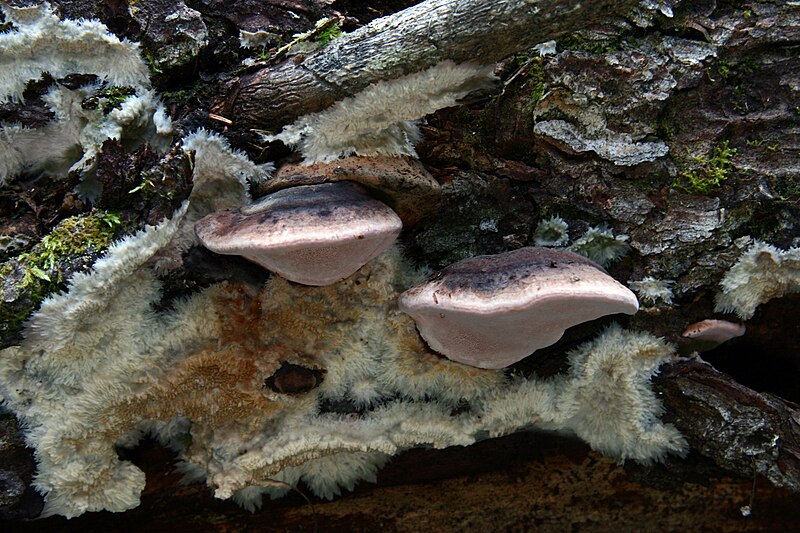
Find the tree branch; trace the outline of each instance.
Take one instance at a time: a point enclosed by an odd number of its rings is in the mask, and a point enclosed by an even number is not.
[[[516,52],[528,49],[538,43],[559,37],[621,13],[636,2],[632,0],[505,0],[489,2],[482,0],[429,0],[390,16],[378,19],[356,31],[338,38],[300,61],[296,57],[233,80],[225,97],[215,102],[212,109],[216,113],[228,117],[240,128],[276,129],[302,115],[322,110],[335,102],[360,91],[375,82],[395,78],[425,69],[447,59],[457,62],[476,61],[483,63],[493,63]]]

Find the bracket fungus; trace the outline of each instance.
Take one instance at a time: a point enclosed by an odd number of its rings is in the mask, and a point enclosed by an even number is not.
[[[712,349],[727,341],[744,335],[746,331],[746,327],[744,324],[731,322],[726,320],[714,319],[706,319],[699,322],[689,325],[682,334],[682,337],[689,340],[691,346],[698,351],[707,351]]]
[[[331,284],[348,277],[392,244],[402,228],[402,221],[388,206],[370,197],[358,184],[347,182],[300,186],[278,191],[242,208],[223,210],[210,214],[196,223],[195,232],[202,243],[213,252],[230,255],[240,255],[291,281],[307,285],[320,286]]]
[[[289,187],[332,182],[351,181],[361,184],[375,197],[388,204],[398,215],[405,225],[413,225],[434,210],[438,204],[441,194],[441,187],[419,160],[406,156],[351,156],[328,163],[300,164],[288,164],[281,166],[273,177],[263,183],[260,190],[264,193],[269,193]]]
[[[399,300],[400,309],[414,318],[420,333],[431,348],[456,361],[481,368],[502,368],[521,360],[539,349],[553,344],[559,340],[568,327],[614,313],[634,314],[638,309],[638,301],[633,293],[606,273],[604,269],[586,258],[570,252],[539,247],[528,247],[500,254],[470,258],[448,266],[423,283],[404,292]]]

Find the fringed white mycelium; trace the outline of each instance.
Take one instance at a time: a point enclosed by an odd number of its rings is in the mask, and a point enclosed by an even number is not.
[[[139,45],[125,40],[121,41],[107,30],[105,25],[95,20],[60,20],[48,3],[20,8],[5,4],[1,6],[7,22],[13,23],[13,30],[0,33],[0,55],[3,59],[3,75],[0,79],[0,101],[10,100],[21,101],[27,82],[48,73],[56,79],[75,73],[94,74],[113,85],[149,88],[148,68],[139,55]]]
[[[720,283],[722,290],[716,296],[715,312],[733,312],[743,319],[751,319],[758,306],[774,298],[800,291],[800,248],[794,247],[787,250],[781,250],[769,244],[756,241],[750,247],[730,269]]]
[[[227,140],[220,135],[201,128],[184,137],[182,147],[185,152],[194,154],[193,164],[192,189],[186,214],[170,245],[156,255],[153,261],[157,272],[162,273],[178,268],[181,264],[181,254],[199,242],[194,231],[194,224],[201,218],[210,213],[218,210],[240,206],[250,201],[249,182],[258,183],[269,177],[275,167],[270,163],[257,165],[248,159],[244,153],[231,148]]]
[[[553,216],[549,218],[541,220],[538,224],[534,232],[534,244],[537,246],[556,247],[564,246],[569,239],[567,222],[558,216]]]
[[[46,495],[47,512],[75,516],[93,510],[121,511],[136,506],[145,480],[137,467],[118,459],[114,444],[131,446],[146,432],[180,451],[181,470],[208,484],[219,498],[233,498],[249,509],[257,509],[262,495],[279,496],[300,480],[319,496],[332,497],[363,479],[371,480],[388,457],[411,447],[469,445],[486,435],[502,435],[530,427],[574,432],[597,449],[621,459],[655,460],[670,452],[682,453],[687,445],[672,426],[660,423],[661,406],[647,385],[652,372],[672,355],[671,347],[650,335],[611,328],[570,355],[571,371],[550,380],[516,378],[509,382],[502,372],[464,366],[431,353],[419,337],[411,319],[397,310],[396,299],[414,275],[395,246],[342,282],[328,287],[305,287],[273,276],[263,287],[223,284],[212,286],[158,313],[149,304],[159,298],[159,284],[150,265],[158,245],[169,246],[187,210],[185,206],[171,220],[112,247],[91,273],[73,280],[68,292],[49,299],[30,321],[23,344],[0,352],[0,394],[28,428],[27,438],[40,463],[35,486]],[[285,362],[327,371],[320,386],[301,394],[281,394],[264,387],[265,380]],[[345,415],[320,409],[329,400],[364,406]]]
[[[142,141],[146,140],[163,152],[168,146],[173,132],[171,122],[158,98],[153,91],[148,90],[125,97],[116,108],[106,111],[99,105],[95,108],[85,106],[88,99],[103,94],[103,87],[99,85],[89,85],[73,90],[56,83],[42,99],[55,114],[55,120],[39,128],[28,128],[13,124],[0,127],[0,184],[22,174],[34,175],[46,172],[55,175],[63,175],[72,170],[80,171],[85,175],[90,173],[104,141],[109,139]]]
[[[646,276],[640,280],[629,281],[628,286],[637,294],[639,301],[652,306],[656,304],[660,301],[668,305],[672,304],[674,295],[671,287],[675,282],[671,280],[663,280],[650,276]]]
[[[565,430],[573,432],[597,450],[620,459],[659,460],[669,453],[682,454],[687,448],[687,442],[672,425],[660,422],[659,417],[664,409],[649,387],[649,381],[660,365],[673,357],[673,347],[650,334],[626,331],[617,326],[611,326],[592,341],[586,343],[569,353],[570,369],[566,374],[547,381],[518,379],[506,389],[498,392],[488,404],[483,423],[493,436],[507,433],[521,420],[529,420],[532,425],[545,429]]]
[[[101,22],[60,20],[47,3],[39,6],[22,8],[2,6],[6,18],[14,24],[13,29],[0,34],[0,62],[3,66],[3,75],[0,79],[0,102],[22,100],[26,84],[48,73],[57,80],[71,74],[96,74],[101,82],[70,89],[56,82],[43,97],[44,103],[54,112],[55,120],[39,128],[29,128],[16,124],[0,124],[0,185],[23,173],[33,175],[45,172],[59,176],[73,169],[89,175],[104,141],[108,139],[148,141],[163,151],[170,143],[173,125],[159,99],[149,88],[148,70],[139,55],[138,44],[119,40]],[[113,97],[119,101],[111,104],[108,95],[116,89],[125,91]],[[85,196],[93,197],[98,193],[86,184]]]
[[[478,89],[488,87],[494,81],[493,66],[470,63],[457,64],[448,60],[422,71],[391,80],[374,83],[356,95],[343,99],[323,111],[301,117],[278,134],[264,137],[268,141],[279,140],[292,147],[298,147],[303,155],[305,163],[329,162],[348,155],[416,155],[413,145],[421,137],[415,121],[440,109],[452,106],[461,98]]]
[[[627,254],[631,247],[627,243],[628,235],[614,235],[610,229],[606,228],[590,227],[582,236],[571,244],[567,249],[568,250],[588,258],[604,267],[608,267],[612,263],[620,259]]]

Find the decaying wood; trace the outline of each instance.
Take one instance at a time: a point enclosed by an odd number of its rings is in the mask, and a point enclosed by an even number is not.
[[[356,31],[336,39],[323,48],[299,61],[295,58],[234,80],[226,97],[216,103],[213,111],[234,120],[236,127],[274,130],[300,116],[321,110],[341,99],[359,92],[374,82],[395,78],[430,67],[447,59],[457,62],[476,61],[491,63],[545,41],[571,33],[603,18],[621,13],[637,2],[601,0],[507,0],[488,2],[484,0],[429,0],[392,15],[378,19]]]
[[[667,412],[664,419],[673,423],[688,440],[693,449],[715,461],[720,466],[744,476],[762,475],[778,486],[784,486],[800,492],[800,411],[796,405],[771,394],[761,394],[738,383],[728,376],[717,371],[711,365],[695,360],[665,366],[655,382],[655,388],[662,393]]]
[[[296,493],[276,501],[265,501],[262,509],[252,515],[229,501],[216,500],[203,484],[179,486],[180,475],[171,471],[172,453],[147,442],[133,460],[147,472],[147,485],[140,506],[123,514],[91,513],[69,520],[57,516],[14,525],[14,531],[164,531],[193,533],[199,531],[343,532],[496,531],[708,531],[727,532],[796,530],[800,522],[800,513],[789,490],[776,488],[764,481],[729,477],[696,456],[679,462],[687,468],[676,472],[660,466],[646,467],[623,465],[590,449],[576,439],[538,433],[521,433],[468,446],[437,450],[412,450],[393,459],[378,475],[378,485],[362,483],[354,491],[329,502],[312,497],[313,507]],[[741,507],[752,505],[751,517],[742,516]]]

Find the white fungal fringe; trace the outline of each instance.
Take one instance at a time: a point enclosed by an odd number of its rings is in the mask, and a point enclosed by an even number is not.
[[[468,63],[456,64],[451,61],[444,61],[436,66],[392,80],[378,82],[352,97],[345,98],[323,111],[302,117],[278,134],[264,137],[268,141],[279,140],[290,146],[300,148],[305,163],[330,162],[347,155],[400,155],[417,156],[413,146],[421,137],[415,121],[437,110],[455,105],[457,101],[475,90],[487,87],[494,81],[493,66]]]
[[[743,319],[750,319],[759,305],[789,293],[800,292],[800,248],[793,247],[788,250],[781,250],[767,243],[756,241],[740,258],[737,262],[726,274],[720,284],[722,289],[716,298],[715,312],[733,312]]]

